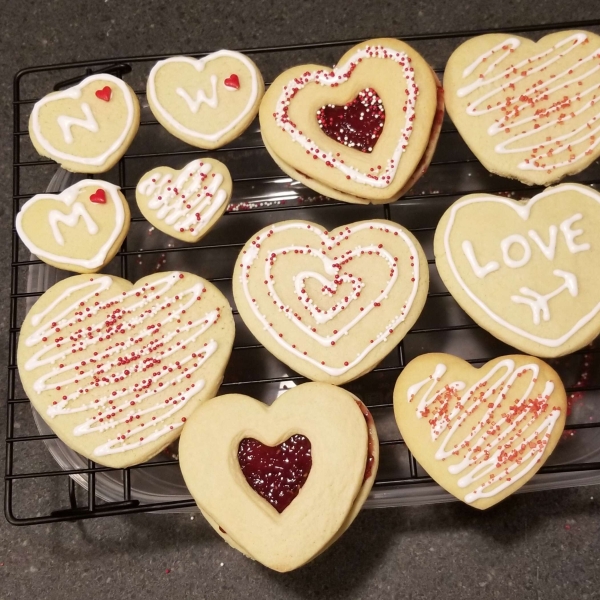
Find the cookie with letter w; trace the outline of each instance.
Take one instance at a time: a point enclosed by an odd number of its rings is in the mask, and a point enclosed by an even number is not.
[[[487,194],[468,195],[455,202],[444,214],[436,229],[434,245],[436,263],[440,276],[455,299],[474,321],[502,341],[529,354],[542,357],[557,357],[573,352],[589,344],[600,332],[600,289],[598,285],[597,266],[600,259],[600,194],[590,187],[574,184],[563,184],[546,190],[527,201],[517,201]]]

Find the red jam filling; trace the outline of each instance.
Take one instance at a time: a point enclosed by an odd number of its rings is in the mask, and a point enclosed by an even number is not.
[[[358,150],[365,153],[371,153],[382,132],[385,120],[385,110],[381,99],[373,89],[367,88],[360,92],[356,98],[344,106],[339,106],[331,104],[325,105],[318,110],[316,115],[319,126],[327,136],[344,145]]]
[[[253,490],[265,499],[281,514],[296,497],[306,481],[312,467],[311,442],[304,436],[297,433],[275,447],[268,446],[253,438],[244,438],[240,443],[238,449],[238,461],[246,480]]]
[[[362,402],[357,400],[356,402],[364,416],[367,423],[368,433],[368,453],[363,481],[367,481],[372,475],[374,460],[374,440],[371,432],[374,427],[374,424],[372,416],[366,406]]]

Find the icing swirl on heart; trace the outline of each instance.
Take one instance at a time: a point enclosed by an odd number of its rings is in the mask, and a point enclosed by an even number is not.
[[[431,440],[439,444],[434,457],[439,461],[455,458],[461,459],[448,467],[448,473],[459,476],[458,483],[459,488],[472,488],[464,497],[465,502],[472,503],[479,499],[493,497],[528,474],[541,460],[553,430],[561,414],[561,409],[550,402],[555,387],[553,381],[546,381],[542,392],[534,397],[530,395],[536,384],[540,369],[539,364],[533,363],[517,367],[511,358],[499,362],[466,390],[466,383],[460,380],[440,386],[440,381],[447,371],[446,365],[440,362],[429,377],[408,387],[406,400],[410,403],[416,402],[416,419],[427,419],[431,429]],[[474,413],[480,417],[473,427],[460,428]],[[525,391],[515,392],[513,387],[528,380]]]
[[[91,277],[89,281],[69,287],[42,311],[30,315],[31,323],[35,328],[22,343],[36,350],[23,365],[26,372],[42,368],[46,370],[34,381],[33,388],[37,394],[52,391],[57,399],[47,408],[47,414],[51,419],[81,414],[81,419],[73,428],[73,436],[107,432],[108,439],[94,449],[94,455],[101,456],[130,451],[155,441],[183,425],[185,418],[177,418],[177,414],[205,387],[205,381],[194,375],[217,350],[217,343],[213,338],[203,344],[199,338],[220,320],[220,308],[216,307],[194,321],[186,317],[186,311],[201,300],[206,290],[198,281],[172,295],[168,293],[185,277],[183,273],[173,272],[148,284],[137,286],[101,301],[93,300],[113,286],[113,279],[108,276]],[[128,384],[127,379],[146,372],[146,378]],[[63,309],[65,303],[73,294],[77,299]],[[79,353],[94,347],[84,358]]]
[[[374,221],[360,223],[346,227],[334,236],[314,225],[301,222],[292,222],[275,225],[255,236],[242,255],[240,281],[247,304],[264,329],[276,343],[292,354],[332,376],[342,375],[357,365],[377,346],[385,342],[390,334],[405,320],[411,309],[419,286],[419,255],[413,241],[402,229],[391,224]],[[261,273],[269,300],[281,314],[309,338],[325,348],[334,346],[350,333],[354,327],[383,304],[399,282],[399,275],[410,282],[410,291],[403,304],[398,306],[388,323],[384,323],[381,331],[374,331],[367,345],[338,365],[327,364],[312,357],[308,346],[304,349],[286,340],[281,332],[277,330],[249,289],[250,270],[260,256],[265,263]],[[346,271],[354,261],[365,255],[375,256],[381,259],[387,278],[378,293],[357,312],[356,316],[327,335],[320,335],[316,327],[308,324],[301,315],[282,299],[276,288],[277,282],[272,272],[276,262],[289,254],[305,256],[321,261],[324,271],[333,281],[312,272],[301,271],[293,278],[297,298],[318,324],[327,323],[343,313],[345,308],[359,297],[365,284],[361,279]],[[401,239],[409,253],[408,264],[400,266],[397,258],[386,248],[385,237],[378,243],[362,246],[358,245],[331,258],[327,254],[359,232],[370,230]],[[326,311],[317,308],[306,292],[305,283],[308,277],[314,277],[322,284],[322,293],[329,296],[340,283],[348,283],[353,286],[352,291]],[[314,234],[321,244],[316,248],[306,245],[286,245],[261,254],[261,245],[269,238],[283,232],[293,233],[294,230]]]
[[[584,32],[575,32],[548,49],[514,64],[510,62],[512,54],[522,44],[518,38],[509,37],[475,59],[463,72],[463,79],[468,80],[476,71],[480,71],[474,79],[456,91],[458,98],[469,98],[466,114],[476,117],[493,113],[497,116],[486,132],[492,137],[498,135],[503,139],[494,146],[497,154],[520,154],[524,157],[517,165],[518,169],[550,172],[586,159],[600,143],[600,118],[598,96],[600,89],[600,52],[597,48],[582,58],[571,59],[569,54],[580,46],[589,43],[589,37]],[[489,66],[481,72],[481,65],[491,60]],[[550,69],[558,70],[552,75]]]
[[[278,126],[289,134],[293,141],[301,145],[316,160],[322,161],[329,167],[341,171],[348,179],[377,188],[386,188],[392,183],[402,156],[408,144],[413,128],[412,124],[415,118],[415,108],[419,89],[415,82],[414,70],[411,66],[411,58],[404,52],[378,45],[360,48],[343,64],[330,71],[319,69],[313,72],[307,72],[283,86],[282,92],[277,101],[273,116]],[[289,106],[299,91],[312,82],[322,86],[336,87],[348,81],[359,62],[369,59],[379,59],[390,60],[397,63],[406,82],[406,97],[403,109],[405,116],[405,124],[399,136],[398,142],[384,169],[377,174],[364,172],[346,163],[334,154],[318,147],[314,140],[309,139],[288,116]]]

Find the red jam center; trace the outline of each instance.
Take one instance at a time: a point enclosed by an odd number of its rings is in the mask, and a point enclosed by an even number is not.
[[[304,435],[295,434],[276,447],[268,446],[253,438],[244,438],[240,443],[238,449],[238,461],[249,486],[272,505],[279,513],[283,512],[296,497],[304,484],[312,468],[311,443]]]
[[[349,147],[365,153],[371,153],[382,132],[385,120],[385,110],[381,99],[373,89],[367,88],[357,94],[356,98],[344,106],[329,104],[321,107],[317,112],[317,120],[320,127],[327,136]]]

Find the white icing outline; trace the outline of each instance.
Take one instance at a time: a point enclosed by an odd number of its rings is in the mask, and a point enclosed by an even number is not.
[[[120,79],[109,74],[98,74],[87,77],[79,84],[61,92],[56,92],[48,95],[39,100],[34,106],[31,115],[31,127],[38,142],[51,157],[84,165],[99,166],[103,165],[111,155],[118,151],[125,141],[133,126],[134,106],[131,93],[127,85]],[[95,81],[109,81],[118,87],[123,95],[127,111],[127,118],[123,131],[108,149],[101,154],[93,157],[83,157],[70,154],[58,150],[42,135],[39,119],[39,112],[42,106],[52,102],[64,99],[77,99],[81,97],[82,89]]]
[[[23,242],[32,253],[43,259],[47,259],[60,264],[68,264],[90,269],[96,268],[103,265],[110,250],[123,230],[125,215],[123,202],[118,193],[120,188],[113,184],[99,180],[85,179],[76,183],[58,194],[37,194],[25,203],[17,215],[15,224],[19,236]],[[63,202],[67,207],[71,207],[79,195],[81,189],[88,186],[107,191],[115,207],[115,226],[110,236],[94,257],[87,259],[57,255],[39,248],[29,237],[25,232],[22,226],[22,218],[26,211],[41,200],[53,200]],[[78,251],[77,245],[72,243],[74,251]],[[72,213],[64,215],[68,217]]]
[[[420,281],[420,266],[418,249],[405,231],[389,222],[366,221],[352,226],[350,235],[346,229],[342,229],[333,240],[318,225],[305,223],[289,222],[272,226],[252,238],[252,244],[246,247],[241,259],[240,283],[248,306],[266,331],[271,335],[272,339],[294,356],[307,362],[331,376],[340,376],[359,364],[372,349],[387,340],[389,329],[394,329],[405,320],[405,316],[409,313],[417,293]],[[249,291],[248,286],[249,279],[246,275],[259,254],[262,241],[273,234],[292,229],[300,229],[314,234],[323,242],[330,246],[347,237],[371,227],[383,232],[387,229],[392,235],[396,232],[406,245],[413,259],[412,275],[413,281],[412,289],[399,315],[395,317],[378,333],[373,335],[373,343],[370,343],[352,359],[347,361],[349,365],[340,367],[332,367],[325,365],[294,348],[278,335],[277,331],[269,324],[269,319],[262,314]],[[395,274],[384,291],[367,308],[335,335],[327,338],[311,336],[322,345],[323,340],[327,340],[326,346],[348,332],[351,328],[369,313],[374,302],[383,301],[391,290],[398,274],[399,267],[396,267]],[[323,255],[323,261],[327,270],[338,272],[332,265],[335,261]],[[309,249],[321,256],[321,246]],[[299,322],[285,313],[295,325],[300,326]],[[301,326],[299,330],[306,334],[306,326]],[[283,252],[286,248],[270,251],[276,253]],[[308,249],[303,245],[302,249],[305,253]],[[360,247],[356,247],[353,252],[360,251]],[[381,257],[388,262],[386,256]],[[339,256],[338,262],[344,258]],[[384,249],[375,248],[380,252]]]
[[[305,73],[291,80],[282,87],[282,91],[275,104],[274,117],[276,124],[289,135],[291,139],[319,160],[337,169],[353,181],[376,188],[387,188],[393,181],[402,155],[408,144],[413,128],[413,122],[418,94],[414,89],[415,83],[414,70],[411,66],[410,57],[405,53],[395,49],[377,45],[357,49],[353,55],[343,64],[330,69],[320,69]],[[407,90],[406,101],[405,124],[392,155],[387,161],[386,168],[378,175],[363,172],[356,168],[345,164],[332,153],[318,148],[316,143],[300,132],[290,121],[286,110],[296,93],[308,83],[315,82],[320,85],[335,86],[346,82],[352,77],[352,71],[345,73],[350,69],[352,64],[358,64],[358,60],[392,59],[402,68]],[[291,101],[288,97],[290,89],[293,94]]]
[[[494,412],[506,397],[515,380],[527,371],[532,375],[526,390],[513,403],[519,407],[528,399],[537,381],[540,368],[536,362],[516,367],[514,360],[505,357],[463,393],[449,414],[444,418],[436,419],[431,427],[431,441],[435,441],[451,426],[435,454],[435,460],[443,461],[453,456],[458,451],[465,451],[463,460],[448,467],[448,472],[456,476],[469,467],[474,467],[456,483],[461,489],[469,486],[479,479],[486,479],[475,489],[462,499],[469,504],[479,499],[493,497],[529,473],[538,463],[546,449],[548,440],[561,413],[560,409],[551,406],[550,398],[555,389],[553,381],[545,381],[543,392],[536,397],[546,401],[547,415],[533,432],[521,442],[527,446],[543,433],[544,443],[535,445],[517,460],[504,467],[493,480],[485,477],[494,470],[504,448],[501,442],[511,434],[522,437],[519,432],[526,433],[540,416],[541,412],[523,423],[531,414],[530,409],[508,420],[506,415],[495,417]],[[416,408],[416,419],[424,418],[428,406],[435,402],[446,388],[459,392],[466,388],[466,383],[462,381],[453,382],[439,388],[432,396],[432,392],[448,369],[444,363],[439,363],[430,377],[407,387],[407,402],[411,402],[420,391],[429,383]],[[472,412],[483,403],[487,403],[488,407],[477,425],[473,426],[461,441],[446,449],[449,441]],[[493,384],[489,384],[484,394],[473,395],[481,384],[488,381],[501,369],[506,371]],[[513,471],[524,464],[527,464],[518,474],[512,475]],[[485,430],[485,424],[494,422],[494,428]],[[509,423],[498,435],[496,430],[507,423]],[[484,459],[486,451],[490,458]],[[451,421],[456,418],[455,422],[450,426]],[[494,488],[489,491],[484,491],[490,487]]]
[[[453,260],[450,245],[450,235],[457,211],[464,206],[477,203],[496,203],[505,205],[514,210],[521,219],[527,220],[532,208],[539,200],[564,191],[572,191],[580,193],[594,200],[600,205],[600,195],[590,189],[570,184],[564,184],[548,189],[530,199],[526,204],[520,205],[511,200],[499,197],[478,197],[456,202],[450,209],[449,217],[444,234],[444,249],[448,264],[456,281],[474,303],[488,315],[493,321],[514,333],[541,345],[551,348],[557,348],[566,342],[600,312],[600,302],[574,325],[568,332],[558,338],[545,338],[530,333],[510,323],[499,316],[488,307],[469,287],[462,278]]]
[[[227,50],[221,50],[199,59],[183,56],[173,57],[157,62],[150,72],[147,84],[147,96],[151,98],[154,107],[161,117],[174,129],[183,134],[197,139],[215,142],[234,128],[252,111],[258,97],[258,80],[257,69],[247,57],[240,53]],[[158,72],[165,64],[176,63],[185,63],[194,67],[198,72],[202,72],[207,63],[223,56],[231,57],[240,61],[250,72],[252,84],[248,101],[243,111],[222,129],[212,134],[205,134],[188,128],[173,117],[162,105],[159,101],[156,92],[155,78]]]

